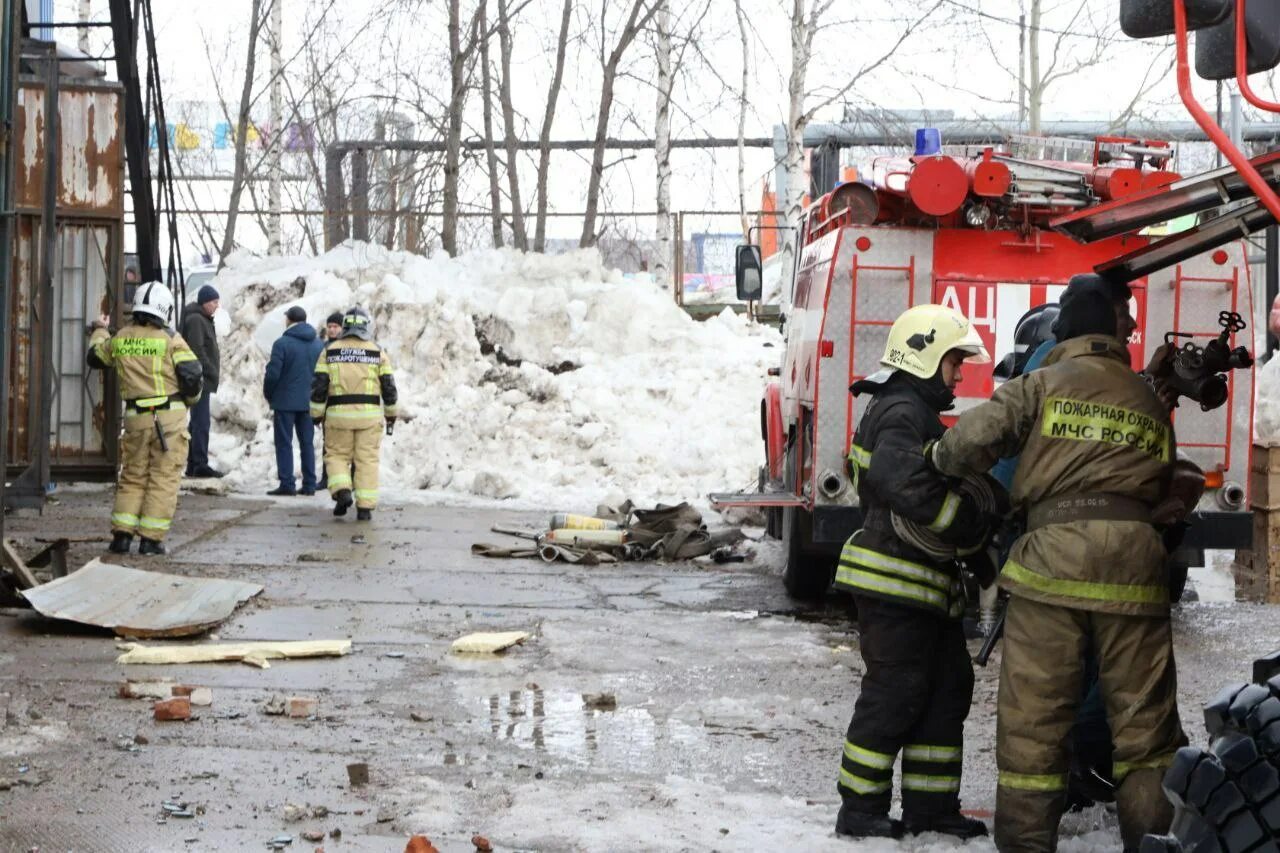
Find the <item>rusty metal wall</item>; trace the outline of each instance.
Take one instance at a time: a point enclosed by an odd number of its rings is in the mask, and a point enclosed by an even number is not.
[[[113,477],[116,463],[119,406],[113,377],[86,368],[86,322],[104,313],[118,320],[122,314],[124,187],[121,93],[115,84],[76,83],[65,79],[60,83],[57,224],[53,275],[52,384],[48,445],[53,474],[60,479]],[[39,351],[42,319],[36,310],[41,272],[43,177],[47,161],[43,147],[45,112],[43,85],[25,77],[19,89],[15,130],[17,158],[15,173],[16,236],[13,248],[12,293],[8,326],[10,395],[5,402],[8,417],[7,460],[11,475],[37,460],[42,448],[39,412],[32,402],[42,399],[40,368],[45,354]]]
[[[79,214],[123,216],[124,211],[121,97],[117,88],[108,86],[87,86],[64,82],[59,90],[59,131],[61,135],[58,202],[59,214]],[[16,134],[19,156],[15,178],[15,203],[18,208],[39,209],[43,201],[42,179],[45,163],[43,147],[44,109],[43,87],[33,80],[24,80],[18,91]]]
[[[101,220],[60,220],[54,277],[53,382],[50,446],[53,468],[64,473],[95,473],[95,469],[114,470],[116,454],[115,437],[118,430],[117,406],[105,404],[114,398],[114,381],[108,388],[106,373],[87,369],[85,327],[90,320],[104,313],[118,316],[118,268],[122,232],[120,224]],[[39,216],[20,215],[18,221],[10,318],[10,397],[7,403],[10,427],[6,452],[11,467],[21,467],[34,458],[33,437],[38,430],[38,414],[29,403],[38,394],[36,374],[39,319],[33,305],[41,233]]]
[[[20,215],[16,217],[15,240],[11,278],[10,316],[6,320],[8,327],[9,398],[6,402],[9,426],[6,459],[12,467],[27,463],[31,458],[30,436],[32,411],[30,404],[34,358],[32,329],[34,315],[32,301],[39,264],[38,255],[39,216]]]

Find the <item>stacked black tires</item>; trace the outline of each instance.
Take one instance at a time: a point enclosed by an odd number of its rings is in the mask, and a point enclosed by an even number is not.
[[[1163,780],[1164,791],[1177,808],[1169,836],[1146,836],[1140,852],[1186,851],[1199,853],[1280,853],[1280,652],[1255,663],[1255,683],[1228,685],[1204,708],[1210,748],[1183,747]]]

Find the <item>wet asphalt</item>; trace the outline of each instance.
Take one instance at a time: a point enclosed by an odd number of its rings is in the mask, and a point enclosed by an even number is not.
[[[185,493],[166,558],[123,557],[126,564],[186,575],[253,580],[266,590],[213,632],[222,641],[352,639],[354,652],[343,658],[279,661],[264,671],[239,663],[127,667],[115,664],[116,638],[16,608],[0,611],[0,702],[7,704],[0,742],[0,851],[263,850],[272,838],[292,837],[288,850],[400,851],[411,833],[427,834],[441,851],[470,851],[473,832],[489,836],[496,849],[603,849],[599,833],[574,828],[588,808],[578,800],[595,787],[613,792],[686,779],[763,805],[787,797],[790,813],[832,849],[851,849],[828,834],[837,801],[833,778],[861,667],[853,631],[836,596],[817,606],[793,603],[781,590],[777,548],[764,547],[744,564],[627,564],[591,567],[471,556],[472,542],[513,543],[487,529],[494,523],[540,524],[544,515],[461,507],[387,506],[368,524],[333,519],[323,498],[262,500]],[[1273,607],[1194,603],[1176,615],[1184,724],[1193,741],[1202,740],[1197,708],[1224,680],[1246,677],[1251,656],[1280,647],[1280,624]],[[6,532],[26,555],[37,549],[36,537],[102,538],[72,543],[72,566],[104,553],[110,493],[91,489],[63,492],[44,514],[9,516]],[[965,805],[985,815],[994,803],[994,667],[979,671],[974,710],[967,728]],[[214,701],[189,722],[156,722],[146,701],[116,698],[121,680],[162,678],[212,688]],[[705,849],[688,816],[665,818],[661,803],[629,803],[654,830],[652,849]],[[462,657],[448,651],[453,638],[479,630],[527,630],[532,639],[498,657]],[[308,720],[264,715],[263,706],[273,695],[317,697],[318,713]],[[739,849],[751,839],[729,835],[741,816],[716,814],[714,797],[700,816],[726,849]],[[520,810],[540,792],[565,804],[564,819],[551,828]],[[370,783],[352,786],[346,766],[367,763]],[[188,805],[193,817],[166,816],[164,802]],[[600,815],[618,815],[619,803],[600,805]]]

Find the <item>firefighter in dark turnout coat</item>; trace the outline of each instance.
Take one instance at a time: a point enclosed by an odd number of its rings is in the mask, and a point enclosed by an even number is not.
[[[990,360],[980,337],[963,315],[941,305],[920,305],[905,312],[893,324],[881,363],[885,369],[852,385],[851,393],[873,396],[855,432],[850,458],[864,523],[844,546],[835,583],[853,595],[857,606],[861,652],[866,668],[843,750],[838,785],[843,804],[837,820],[837,834],[862,837],[936,831],[969,838],[987,833],[985,824],[959,814],[963,723],[971,703],[974,678],[960,619],[965,601],[955,559],[938,560],[903,539],[895,530],[895,516],[926,529],[941,539],[974,545],[975,532],[986,527],[984,512],[925,462],[924,447],[945,432],[938,413],[951,408],[962,362]],[[894,762],[902,754],[902,822],[889,819]]]

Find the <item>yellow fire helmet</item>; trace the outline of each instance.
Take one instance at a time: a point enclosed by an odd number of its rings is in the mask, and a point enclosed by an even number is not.
[[[937,371],[944,356],[951,350],[959,350],[967,354],[965,362],[978,364],[991,362],[990,356],[977,331],[963,314],[950,308],[933,303],[911,307],[895,320],[890,330],[881,364],[887,368],[903,371],[923,379],[930,379]]]

